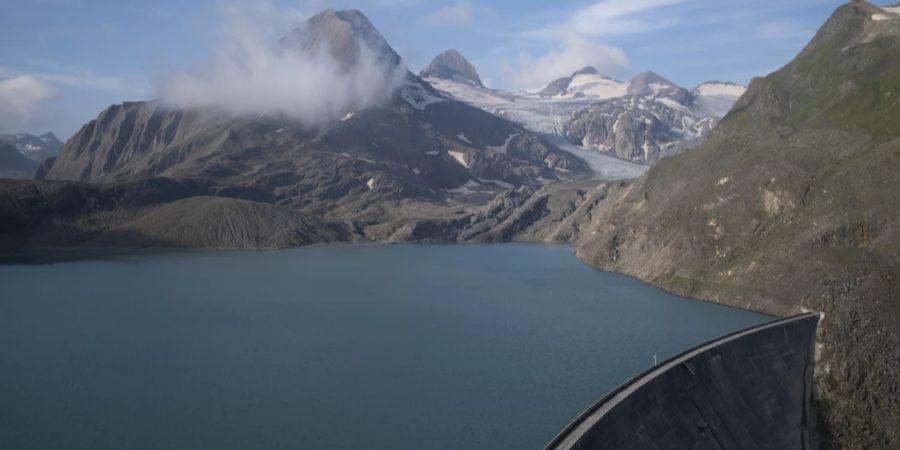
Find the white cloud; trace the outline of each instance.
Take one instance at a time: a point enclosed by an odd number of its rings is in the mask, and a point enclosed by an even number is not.
[[[392,94],[403,73],[399,67],[387,67],[377,62],[376,56],[366,43],[357,41],[360,51],[359,60],[349,68],[337,61],[329,51],[319,51],[312,54],[279,44],[279,38],[296,23],[300,13],[289,12],[276,8],[266,1],[255,1],[228,5],[222,9],[224,35],[221,48],[215,49],[217,57],[202,73],[180,73],[175,75],[163,90],[162,97],[167,104],[185,108],[212,108],[240,115],[271,113],[286,114],[310,126],[323,125],[345,114],[348,110],[377,104]]]
[[[0,79],[0,126],[8,131],[18,130],[29,122],[37,110],[39,103],[53,96],[55,91],[52,85],[40,79],[30,75],[18,75],[7,79]]]
[[[569,76],[574,72],[588,66],[592,66],[607,76],[619,76],[625,74],[631,65],[623,50],[619,48],[593,42],[582,36],[571,34],[564,39],[561,44],[551,49],[541,56],[535,57],[527,53],[520,54],[517,67],[512,70],[511,83],[520,89],[535,90],[542,89],[549,82],[561,77]]]
[[[42,61],[40,65],[45,70],[30,70],[26,71],[0,66],[0,76],[9,76],[28,75],[58,85],[80,89],[110,92],[119,94],[146,95],[149,91],[148,81],[142,76],[137,75],[131,76],[101,75],[81,68],[58,65],[47,61]]]
[[[429,25],[444,26],[454,26],[465,25],[471,22],[474,17],[476,12],[474,7],[470,4],[465,2],[446,6],[434,12],[423,17],[422,21]]]
[[[675,19],[671,17],[659,16],[652,18],[640,17],[651,11],[664,7],[678,4],[689,0],[602,0],[576,11],[561,23],[523,33],[524,36],[541,37],[554,37],[574,33],[586,36],[599,36],[620,35],[644,32],[666,27],[675,23]]]

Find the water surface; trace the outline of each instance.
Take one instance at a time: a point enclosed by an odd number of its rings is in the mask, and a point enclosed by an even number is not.
[[[572,419],[614,387],[659,360],[704,341],[770,319],[765,316],[673,296],[625,276],[595,272],[576,259],[566,247],[519,245],[489,246],[332,246],[272,252],[158,254],[43,265],[0,265],[0,448],[19,449],[516,449],[541,448]]]

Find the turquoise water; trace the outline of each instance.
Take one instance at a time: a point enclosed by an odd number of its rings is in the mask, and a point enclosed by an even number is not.
[[[654,363],[703,341],[768,320],[766,316],[673,296],[625,276],[595,272],[576,259],[567,247],[519,245],[489,246],[332,246],[272,252],[162,254],[39,265],[0,265],[0,449],[539,449],[581,412],[609,390]]]

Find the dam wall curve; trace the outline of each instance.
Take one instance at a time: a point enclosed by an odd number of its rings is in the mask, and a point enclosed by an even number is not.
[[[613,391],[575,420],[548,445],[548,449],[810,449],[809,437],[813,419],[810,412],[815,336],[820,315],[811,313],[775,321],[731,334],[683,352],[638,375]]]

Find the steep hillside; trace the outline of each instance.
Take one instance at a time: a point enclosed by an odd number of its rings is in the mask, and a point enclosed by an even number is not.
[[[660,162],[639,180],[589,197],[590,214],[584,214],[577,255],[598,268],[628,273],[681,294],[778,314],[812,310],[824,312],[816,376],[826,433],[845,448],[897,448],[900,444],[900,245],[900,73],[900,15],[857,0],[840,7],[793,62],[765,78],[755,79],[746,93],[702,146]]]

